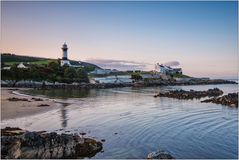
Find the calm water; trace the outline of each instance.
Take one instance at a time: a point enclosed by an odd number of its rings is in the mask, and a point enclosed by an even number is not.
[[[10,120],[2,121],[2,127],[7,126],[16,126],[31,130],[44,130],[70,133],[81,132],[86,132],[88,137],[93,137],[99,140],[104,139],[104,153],[98,153],[94,158],[145,158],[147,154],[153,151],[162,150],[170,152],[175,158],[237,158],[238,143],[238,110],[234,108],[208,103],[202,103],[198,100],[180,100],[165,98],[155,98],[152,96],[160,90],[183,89],[188,90],[192,89],[197,90],[205,90],[211,88],[217,87],[221,89],[226,93],[233,92],[237,92],[238,85],[229,85],[215,85],[193,86],[181,86],[150,88],[128,88],[96,90],[69,91],[65,90],[38,90],[30,91],[31,94],[54,98],[62,101],[71,103],[70,105],[38,115]]]

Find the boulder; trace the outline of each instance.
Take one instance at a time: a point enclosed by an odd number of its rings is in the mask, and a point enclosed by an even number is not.
[[[50,133],[42,132],[35,132],[25,131],[18,128],[12,128],[8,127],[1,130],[1,158],[14,159],[18,158],[25,159],[47,159],[52,158],[56,159],[63,158],[78,158],[91,157],[93,156],[102,150],[102,143],[90,138],[82,138],[81,136],[70,134],[58,134],[54,132]]]
[[[174,159],[174,157],[173,157],[168,153],[164,151],[159,151],[155,152],[150,152],[152,153],[148,154],[147,159]]]
[[[225,95],[221,97],[216,98],[212,98],[201,101],[203,103],[211,103],[209,102],[213,103],[220,104],[232,107],[238,107],[238,93],[230,93],[227,95]]]

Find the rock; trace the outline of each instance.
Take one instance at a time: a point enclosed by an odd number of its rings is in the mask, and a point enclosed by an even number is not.
[[[180,99],[192,99],[194,98],[199,99],[203,97],[213,97],[218,96],[223,94],[223,91],[217,88],[213,88],[215,89],[209,89],[206,91],[196,91],[192,90],[188,91],[182,90],[177,90],[171,91],[164,93],[160,93],[156,95],[153,96],[155,97],[166,97]]]
[[[26,98],[20,98],[12,97],[7,99],[10,101],[30,101]]]
[[[49,106],[51,105],[45,104],[41,104],[36,107],[44,107]]]
[[[238,107],[238,93],[230,93],[227,95],[225,95],[221,97],[208,99],[201,101],[203,103],[211,103],[209,102],[213,103],[225,105],[232,107]]]
[[[63,158],[78,158],[91,157],[102,150],[102,143],[90,138],[82,138],[78,135],[66,134],[58,134],[54,132],[50,133],[40,132],[36,132],[24,131],[18,128],[9,128],[1,129],[2,136],[1,137],[1,158],[5,158],[10,159],[14,158],[29,159],[43,159],[56,158],[54,159]],[[20,130],[22,134],[16,134]]]
[[[82,136],[87,135],[85,134],[87,133],[83,132],[79,134]]]
[[[35,97],[31,98],[33,100],[38,101],[42,101],[44,100],[40,98],[36,98]]]
[[[5,127],[7,128],[1,129],[1,136],[9,136],[22,135],[25,131],[17,127],[11,127],[13,128],[9,127]]]
[[[151,152],[149,155],[148,153],[147,159],[174,159],[170,154],[164,151],[159,151],[155,152]]]

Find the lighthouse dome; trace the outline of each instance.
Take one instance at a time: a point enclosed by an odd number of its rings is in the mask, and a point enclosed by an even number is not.
[[[65,42],[63,45],[63,48],[67,48],[67,44]]]

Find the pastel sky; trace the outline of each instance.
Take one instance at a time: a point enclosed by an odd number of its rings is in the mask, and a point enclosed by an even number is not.
[[[164,63],[170,61],[178,61],[185,74],[194,76],[220,78],[237,78],[238,68],[238,49],[237,45],[238,41],[237,25],[238,23],[237,2],[164,2],[159,2],[2,2],[2,25],[1,52],[5,52],[23,55],[27,55],[54,58],[61,58],[62,55],[61,46],[66,40],[69,48],[69,58],[77,60],[93,62],[100,64],[112,62],[123,63],[138,65],[146,70],[154,69],[154,63]]]

